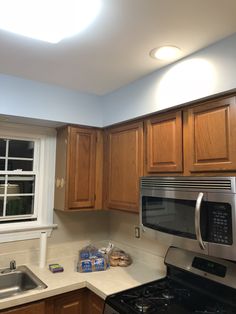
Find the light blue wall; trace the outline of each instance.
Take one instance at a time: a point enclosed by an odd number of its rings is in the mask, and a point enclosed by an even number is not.
[[[11,115],[15,116],[48,120],[94,126],[102,126],[103,121],[102,110],[99,96],[82,93],[47,84],[6,75],[0,75],[0,114]]]
[[[81,93],[55,86],[6,75],[0,75],[0,114],[71,123],[95,126],[104,126],[130,119],[201,98],[227,91],[236,88],[236,34],[235,34],[223,40],[190,56],[134,82],[112,93],[101,97],[93,95]]]
[[[227,91],[236,88],[236,34],[233,35],[182,60],[153,73],[103,97],[102,101],[103,105],[104,119],[103,125],[108,125],[140,116],[205,97]]]

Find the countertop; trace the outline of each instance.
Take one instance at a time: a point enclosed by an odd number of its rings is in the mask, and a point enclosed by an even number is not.
[[[48,286],[46,289],[29,291],[17,296],[0,300],[0,309],[7,308],[23,304],[50,297],[67,292],[86,287],[88,288],[104,299],[109,295],[130,288],[158,279],[165,276],[166,270],[163,258],[159,257],[157,258],[155,263],[151,264],[135,260],[132,265],[125,267],[112,267],[105,271],[86,273],[79,273],[75,271],[76,267],[76,261],[75,257],[68,257],[58,261],[64,268],[64,272],[60,273],[51,273],[48,269],[48,267],[40,268],[34,265],[26,265]]]

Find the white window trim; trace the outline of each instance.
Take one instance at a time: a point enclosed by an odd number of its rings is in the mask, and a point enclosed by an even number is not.
[[[14,138],[37,139],[40,141],[40,162],[39,160],[40,176],[38,182],[39,187],[38,191],[37,200],[38,207],[39,209],[37,221],[21,222],[0,224],[0,242],[8,242],[20,240],[40,238],[41,232],[47,232],[48,237],[56,226],[53,222],[54,192],[56,145],[56,130],[51,128],[19,124],[1,123],[0,128],[0,133],[1,137],[10,137]]]

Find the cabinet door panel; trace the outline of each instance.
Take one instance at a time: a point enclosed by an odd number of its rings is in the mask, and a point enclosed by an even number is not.
[[[187,132],[189,132],[189,146],[188,144],[190,162],[189,163],[191,172],[200,171],[211,171],[236,170],[236,118],[235,97],[230,97],[232,98],[223,99],[219,101],[211,102],[204,105],[192,108],[188,110],[188,121]]]
[[[45,304],[44,302],[40,302],[38,303],[34,303],[23,306],[19,306],[18,308],[8,310],[4,310],[0,312],[0,313],[5,314],[45,314]]]
[[[96,133],[94,130],[74,128],[70,128],[70,141],[69,148],[70,146],[69,163],[69,191],[68,196],[69,204],[69,208],[90,208],[94,207],[95,203],[95,177],[96,155]]]
[[[70,294],[59,297],[54,301],[54,314],[83,314],[83,295],[79,292],[76,294]]]
[[[138,212],[139,208],[139,178],[143,173],[143,122],[139,122],[111,129],[108,133],[108,182],[107,186],[108,192],[108,199],[107,204],[109,208],[112,208],[130,211]]]
[[[103,314],[104,302],[104,300],[102,299],[94,293],[92,291],[88,290],[87,299],[88,297],[88,314]]]
[[[180,172],[183,170],[182,163],[182,112],[180,111],[175,112],[157,116],[157,117],[146,120],[147,134],[147,145],[146,149],[147,167],[147,172]]]

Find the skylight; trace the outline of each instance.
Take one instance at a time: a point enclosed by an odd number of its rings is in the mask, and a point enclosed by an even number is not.
[[[28,37],[52,43],[57,43],[65,38],[73,36],[84,30],[88,26],[92,23],[101,10],[101,0],[0,0],[0,29]]]

